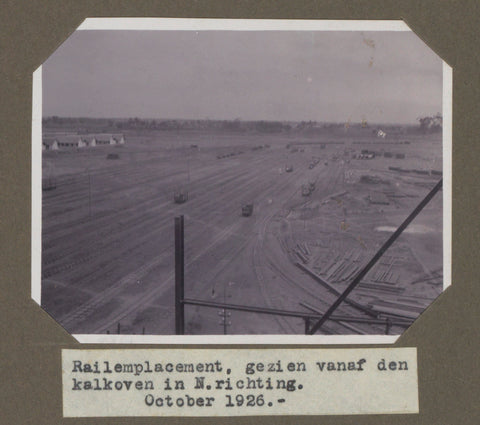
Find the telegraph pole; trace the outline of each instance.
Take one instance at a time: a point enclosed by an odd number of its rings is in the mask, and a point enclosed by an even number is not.
[[[91,216],[91,180],[90,169],[88,172],[88,176],[89,194],[89,198],[88,196],[89,202],[89,216]]]
[[[231,326],[231,322],[227,319],[231,316],[231,312],[227,311],[224,307],[218,313],[218,314],[221,318],[221,322],[218,324],[223,326],[223,334],[227,336],[227,330],[228,326]],[[228,282],[228,284],[224,283],[223,288],[223,302],[225,306],[226,304],[227,297],[230,298],[230,295],[227,294],[227,286],[231,286],[234,285],[234,282]]]
[[[184,216],[182,215],[175,218],[175,333],[178,335],[184,335],[184,322],[185,318],[184,313],[184,302],[183,304],[184,296]]]

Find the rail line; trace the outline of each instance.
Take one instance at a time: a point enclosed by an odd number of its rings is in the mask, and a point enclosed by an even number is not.
[[[96,210],[92,217],[84,218],[67,217],[68,221],[46,227],[45,250],[45,270],[53,275],[66,276],[79,287],[90,287],[90,281],[102,281],[106,271],[112,271],[121,260],[137,251],[146,255],[146,262],[132,272],[126,274],[121,270],[130,268],[133,263],[129,259],[117,272],[121,277],[97,295],[62,318],[61,323],[74,330],[86,325],[90,329],[95,326],[83,323],[109,301],[116,298],[134,282],[142,279],[168,260],[168,247],[158,250],[157,241],[163,234],[168,238],[171,222],[171,216],[157,219],[173,201],[157,202],[162,192],[173,190],[176,179],[183,173],[157,173],[139,167],[132,173],[117,174],[128,183],[92,193],[93,203],[103,202],[108,206],[108,196],[132,189],[137,190],[134,196],[139,202],[129,204],[125,210],[110,211],[106,214]],[[227,252],[234,258],[236,252],[242,252],[251,237],[238,244],[239,238],[245,234],[244,229],[237,224],[240,204],[237,199],[231,197],[231,192],[242,193],[244,199],[254,199],[256,203],[267,197],[275,198],[287,188],[292,187],[292,197],[298,192],[297,184],[298,172],[293,175],[284,175],[281,180],[275,178],[279,160],[265,155],[252,154],[248,172],[242,169],[244,162],[231,161],[219,169],[215,161],[205,161],[190,171],[197,176],[191,186],[191,192],[197,194],[190,199],[187,205],[192,221],[202,221],[202,216],[215,208],[221,221],[212,223],[210,227],[216,229],[212,243],[204,247],[203,243],[205,227],[191,231],[189,247],[201,247],[200,252],[187,263],[189,267],[217,247],[235,237],[235,243]],[[159,298],[171,289],[172,274],[167,274],[160,285],[149,287],[145,293],[133,296],[132,301],[123,312],[113,312],[107,320],[94,328],[93,332],[101,332],[155,298]],[[266,214],[259,225],[259,233],[265,235],[269,221],[275,216],[276,212]],[[258,255],[264,246],[255,244],[252,253],[259,265],[267,261],[263,256]],[[223,263],[212,271],[214,279],[227,268],[227,263]],[[60,195],[51,205],[71,199],[66,192],[63,199]],[[263,289],[263,297],[268,304],[273,294]],[[110,249],[115,253],[107,259],[99,254]],[[185,206],[171,206],[170,212],[181,212]],[[161,188],[156,186],[156,180],[166,175]],[[294,159],[296,167],[300,168],[304,160]],[[103,235],[104,239],[99,241],[93,237]],[[203,199],[202,192],[210,194],[208,198]],[[286,331],[294,329],[288,323]],[[127,235],[136,234],[130,241]],[[115,176],[104,174],[109,180]],[[106,229],[98,233],[98,226]],[[81,198],[75,202],[81,203],[86,198]],[[76,267],[88,263],[89,267]],[[138,190],[139,185],[148,186]],[[259,281],[262,287],[262,276]]]
[[[89,314],[96,308],[103,303],[103,301],[107,296],[110,297],[119,290],[123,285],[126,281],[132,280],[128,278],[124,280],[120,280],[118,284],[114,285],[110,290],[102,295],[92,300],[75,313],[72,313],[73,317],[72,321],[78,318],[79,314],[81,318]],[[147,272],[149,269],[148,267],[139,271],[144,273]],[[69,322],[66,318],[62,321],[69,323]],[[135,274],[134,278],[138,278],[138,274]],[[167,224],[166,220],[164,224]]]

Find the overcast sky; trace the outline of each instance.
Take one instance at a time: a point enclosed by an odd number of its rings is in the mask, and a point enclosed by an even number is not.
[[[268,120],[308,120],[341,122],[366,120],[381,123],[414,123],[419,116],[441,112],[442,98],[442,62],[413,32],[254,31],[76,31],[43,65],[43,116],[114,117]]]

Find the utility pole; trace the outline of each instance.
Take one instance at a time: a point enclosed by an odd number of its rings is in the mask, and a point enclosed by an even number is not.
[[[184,302],[183,304],[184,296],[184,216],[182,215],[175,218],[175,333],[178,335],[184,335],[184,322],[185,318],[184,313]]]
[[[91,216],[91,180],[90,169],[88,172],[88,176],[89,194],[88,198],[89,200],[89,216]]]
[[[227,330],[228,326],[231,326],[231,321],[228,320],[229,317],[231,317],[231,312],[228,311],[224,308],[218,312],[218,314],[221,318],[219,325],[223,326],[223,334],[227,336]],[[230,298],[230,295],[227,294],[227,284],[224,283],[223,288],[223,302],[225,306],[227,298],[227,297]],[[234,282],[230,282],[229,281],[228,286],[230,286],[234,285]]]
[[[227,320],[231,315],[232,314],[225,309],[221,309],[218,314],[221,318],[221,320],[219,324],[223,326],[223,334],[226,335],[227,335],[227,330],[228,326],[231,326],[231,322]]]

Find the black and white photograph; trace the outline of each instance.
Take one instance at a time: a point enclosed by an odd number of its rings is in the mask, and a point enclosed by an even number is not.
[[[222,29],[109,30],[77,29],[41,66],[41,134],[34,142],[40,144],[41,200],[39,303],[71,335],[179,335],[218,336],[231,335],[400,336],[450,284],[446,262],[444,178],[450,180],[450,170],[445,169],[445,113],[445,63],[406,24],[403,30],[245,29],[228,30],[228,21]]]

